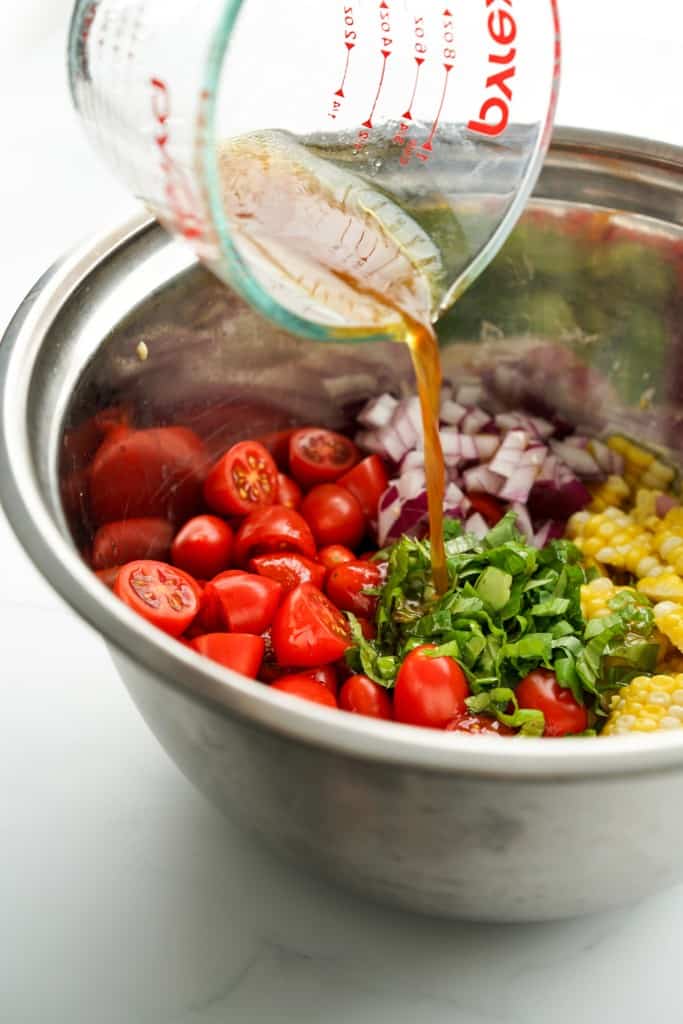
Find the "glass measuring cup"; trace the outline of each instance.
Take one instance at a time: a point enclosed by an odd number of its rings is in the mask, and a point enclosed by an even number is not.
[[[391,308],[416,309],[435,320],[475,278],[505,240],[535,183],[549,139],[558,90],[560,54],[559,25],[556,0],[477,0],[466,5],[422,0],[304,0],[292,5],[263,0],[77,0],[70,31],[69,66],[73,99],[92,139],[121,178],[170,231],[189,241],[202,261],[267,316],[293,332],[324,340],[352,332],[361,337],[385,337],[386,317],[377,311],[383,297]],[[362,277],[365,293],[353,285]]]

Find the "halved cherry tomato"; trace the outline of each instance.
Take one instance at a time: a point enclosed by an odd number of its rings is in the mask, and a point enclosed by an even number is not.
[[[145,517],[126,519],[106,524],[98,528],[94,536],[92,546],[92,564],[94,569],[101,570],[145,558],[163,561],[167,559],[173,534],[173,527],[167,520],[157,517]]]
[[[297,481],[305,487],[309,487],[315,484],[334,481],[349,470],[358,460],[358,451],[354,443],[342,435],[323,428],[308,427],[296,430],[290,437],[289,448],[289,461],[290,471]]]
[[[350,562],[356,561],[356,556],[349,548],[341,544],[332,544],[324,547],[319,550],[317,556],[318,560],[325,568],[329,570],[333,569],[337,566]]]
[[[317,543],[321,546],[327,546],[333,544],[341,544],[352,548],[356,546],[365,532],[366,522],[358,502],[349,491],[335,484],[328,483],[317,485],[311,489],[304,499],[301,506],[301,514],[307,522]]]
[[[471,504],[473,511],[479,513],[484,519],[489,527],[494,526],[503,516],[504,512],[504,508],[503,504],[493,497],[487,494],[479,492],[469,492],[467,496]]]
[[[96,575],[104,585],[113,590],[115,583],[121,568],[119,564],[118,566],[114,566],[101,570],[96,570]]]
[[[364,675],[358,674],[349,677],[342,686],[339,697],[339,706],[344,710],[370,717],[389,720],[393,718],[392,704],[386,689],[380,686]]]
[[[374,622],[362,616],[356,616],[357,620],[359,624],[364,638],[368,640],[376,639],[377,634],[377,630]]]
[[[364,593],[365,588],[380,586],[381,574],[377,566],[370,562],[355,561],[338,566],[329,573],[325,589],[328,597],[341,610],[350,611],[367,619],[372,619],[375,614],[378,600],[377,596]]]
[[[554,673],[545,669],[538,669],[528,674],[517,686],[515,692],[520,707],[541,710],[545,718],[544,737],[559,737],[574,733],[583,732],[588,726],[588,714],[586,708],[578,704],[569,689],[560,686]]]
[[[397,676],[394,694],[394,717],[399,722],[444,730],[449,722],[463,714],[466,709],[465,701],[469,693],[467,682],[462,670],[455,660],[448,656],[430,657],[429,652],[436,649],[434,645],[429,644],[413,649],[405,658]]]
[[[297,553],[289,552],[275,553],[259,555],[251,559],[248,564],[250,571],[275,580],[280,583],[284,591],[289,591],[302,582],[311,582],[317,587],[322,589],[325,576],[325,570],[323,566]]]
[[[126,604],[164,632],[176,637],[184,632],[198,613],[200,604],[200,588],[192,577],[173,566],[154,560],[136,560],[122,567],[114,585],[114,593]]]
[[[210,606],[211,602],[215,600],[220,609],[223,625],[232,632],[262,634],[271,624],[282,595],[282,586],[272,579],[239,570],[229,570],[220,574],[208,583],[205,589],[207,595],[206,604]]]
[[[295,551],[314,559],[316,552],[316,545],[309,526],[299,513],[282,505],[275,505],[251,513],[241,525],[235,538],[234,559],[237,564],[243,565],[254,555],[279,551]]]
[[[389,484],[389,479],[385,465],[380,456],[373,454],[363,459],[355,467],[335,481],[341,486],[346,488],[358,501],[367,520],[373,522],[377,520],[379,501]]]
[[[270,454],[264,446],[255,441],[243,441],[232,446],[209,471],[204,486],[204,495],[206,502],[212,510],[223,515],[246,515],[257,509],[273,505],[277,498],[277,468]]]
[[[294,428],[290,428],[271,432],[263,435],[259,435],[257,439],[269,452],[274,460],[278,468],[284,473],[288,471],[289,463],[289,444],[291,436],[294,432]]]
[[[302,674],[295,674],[284,676],[272,683],[270,688],[283,692],[332,708],[337,708],[338,704],[335,697],[326,687],[307,676]]]
[[[184,521],[194,514],[198,506],[207,463],[203,443],[193,431],[182,427],[164,427],[139,430],[115,429],[109,433],[96,452],[89,472],[89,493],[91,512],[94,520],[98,525],[133,517],[163,517],[175,522]]]
[[[341,658],[350,644],[350,633],[347,620],[319,589],[310,583],[303,583],[286,595],[274,618],[272,632],[274,649],[280,665],[298,667],[316,667],[334,662]]]
[[[190,646],[201,654],[226,667],[251,678],[256,678],[263,658],[264,642],[260,636],[243,633],[222,633],[218,632],[202,635],[192,640]]]
[[[286,507],[296,509],[300,506],[303,496],[302,491],[298,484],[291,478],[281,473],[277,473],[277,503]]]
[[[449,722],[446,727],[446,731],[453,731],[466,733],[474,735],[488,734],[502,736],[508,736],[515,735],[515,731],[498,720],[486,715],[465,713]]]
[[[230,526],[221,518],[211,515],[201,515],[188,520],[177,533],[172,543],[171,554],[173,563],[188,572],[196,578],[210,579],[228,567],[233,545],[233,532]]]

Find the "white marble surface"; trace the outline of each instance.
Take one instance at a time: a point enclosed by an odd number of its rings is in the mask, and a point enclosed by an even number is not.
[[[679,1022],[683,1017],[680,952],[683,935],[683,888],[656,898],[638,908],[575,922],[523,927],[479,927],[418,919],[368,906],[276,861],[206,805],[163,754],[128,699],[100,640],[69,612],[46,587],[0,519],[0,779],[0,1022],[11,1024],[211,1024],[227,1021],[288,1024],[372,1022],[451,1024],[610,1022]],[[3,4],[0,13],[0,89],[4,143],[0,167],[3,237],[1,263],[0,326],[44,267],[78,237],[133,205],[86,147],[67,103],[63,72],[63,40],[69,0],[23,0],[23,4]],[[559,120],[682,140],[678,74],[683,16],[676,0],[631,5],[572,0],[564,4],[566,75]]]

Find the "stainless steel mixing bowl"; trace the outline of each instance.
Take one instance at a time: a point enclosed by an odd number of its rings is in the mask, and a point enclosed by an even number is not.
[[[384,902],[435,914],[484,920],[535,920],[580,914],[632,901],[683,878],[683,735],[628,738],[512,741],[461,736],[384,723],[321,709],[216,667],[135,617],[91,573],[79,554],[90,534],[84,469],[93,449],[91,416],[103,407],[126,402],[142,424],[181,422],[195,427],[220,451],[231,439],[300,420],[344,425],[362,398],[411,378],[406,354],[396,346],[326,346],[291,339],[271,327],[211,278],[152,222],[141,217],[82,246],[45,274],[22,304],[0,347],[1,394],[0,493],[12,526],[38,568],[72,608],[102,634],[130,692],[153,731],[182,769],[214,802],[299,863]],[[529,213],[498,260],[442,327],[447,376],[480,376],[513,404],[523,400],[541,408],[547,402],[592,429],[624,428],[680,457],[681,333],[680,280],[683,245],[683,152],[638,140],[559,130]],[[135,352],[142,338],[150,353],[143,363]]]

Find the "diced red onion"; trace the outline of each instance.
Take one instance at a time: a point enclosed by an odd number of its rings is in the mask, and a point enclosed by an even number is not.
[[[398,405],[392,417],[390,426],[400,439],[404,447],[406,452],[412,450],[416,445],[419,435],[412,422],[407,412],[406,407],[402,401]]]
[[[463,474],[463,480],[467,491],[481,491],[493,495],[497,495],[504,483],[505,478],[491,471],[489,467],[481,464],[465,470]]]
[[[500,445],[500,439],[498,435],[486,433],[477,433],[473,438],[477,451],[478,458],[483,462],[487,461],[493,457]]]
[[[482,431],[491,421],[491,415],[479,408],[473,408],[468,411],[459,426],[462,433],[469,435],[473,435]]]
[[[482,540],[488,532],[489,528],[487,523],[481,514],[475,512],[466,520],[465,525],[466,532],[472,534]]]
[[[467,408],[452,400],[448,400],[442,403],[440,413],[440,421],[451,426],[458,426],[467,414]]]
[[[534,534],[532,542],[534,547],[541,549],[546,545],[550,537],[551,520],[546,520]]]
[[[400,470],[401,474],[410,470],[424,467],[424,451],[415,449],[406,453],[400,464]]]
[[[470,406],[480,405],[483,393],[480,383],[471,382],[460,386],[454,396],[455,400],[461,405]]]
[[[529,514],[525,505],[515,501],[510,508],[515,513],[517,529],[525,538],[530,545],[534,540],[534,531]]]
[[[444,505],[449,506],[460,505],[463,501],[465,497],[463,492],[456,483],[452,482],[448,484],[445,490],[444,499]]]
[[[405,411],[407,417],[411,423],[417,436],[420,441],[423,437],[423,426],[421,408],[420,402],[418,396],[410,396],[401,403]]]
[[[408,450],[408,446],[403,441],[391,423],[375,431],[378,442],[381,446],[386,457],[397,463],[401,460]]]
[[[536,478],[538,470],[534,467],[521,467],[509,475],[498,495],[501,499],[517,503],[526,503]]]
[[[518,466],[520,454],[524,451],[527,445],[528,436],[524,430],[511,430],[505,436],[489,467],[492,471],[506,477],[510,475]]]
[[[398,516],[389,528],[385,538],[379,540],[382,544],[387,540],[397,540],[403,535],[414,535],[418,532],[418,528],[425,522],[427,514],[427,496],[426,491],[416,497],[404,503],[401,508]]]
[[[425,471],[421,468],[414,468],[401,473],[397,483],[399,495],[402,502],[412,499],[425,490]]]
[[[595,480],[605,479],[605,473],[588,451],[573,444],[566,438],[564,441],[551,441],[551,445],[556,455],[575,473],[584,479]]]
[[[390,393],[385,393],[377,397],[369,400],[358,415],[358,422],[363,426],[370,429],[374,429],[387,425],[390,421],[395,410],[399,403]]]

